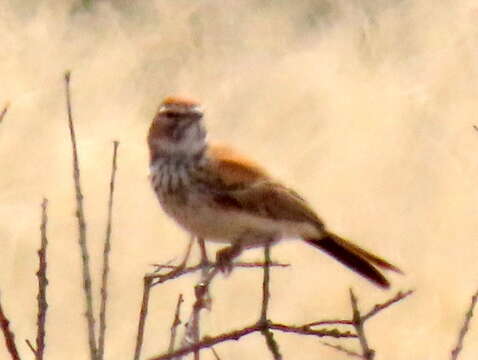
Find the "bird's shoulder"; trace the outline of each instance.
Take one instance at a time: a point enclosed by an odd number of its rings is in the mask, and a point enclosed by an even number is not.
[[[215,144],[208,149],[210,162],[208,179],[216,178],[222,186],[215,181],[216,194],[214,198],[217,203],[224,207],[274,219],[313,223],[320,227],[324,225],[307,203],[299,194],[272,178],[265,170],[250,159],[245,157],[230,147]]]
[[[207,153],[209,161],[208,166],[210,171],[226,186],[233,186],[242,185],[247,186],[258,181],[270,179],[270,177],[266,170],[259,165],[253,160],[243,155],[236,150],[226,145],[215,144],[208,147]]]

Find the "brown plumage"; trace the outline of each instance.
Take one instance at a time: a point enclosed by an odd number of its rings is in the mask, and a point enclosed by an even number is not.
[[[151,155],[152,181],[163,209],[190,233],[208,240],[230,243],[234,251],[223,250],[219,254],[218,261],[229,262],[238,253],[237,249],[264,245],[268,240],[277,241],[283,238],[298,237],[336,259],[343,264],[367,279],[382,287],[389,287],[389,282],[377,268],[399,272],[400,270],[385,260],[330,232],[305,200],[295,192],[276,181],[260,166],[227,146],[208,145],[206,141],[206,133],[201,120],[202,114],[198,103],[178,98],[168,98],[162,105],[151,126],[148,138]]]

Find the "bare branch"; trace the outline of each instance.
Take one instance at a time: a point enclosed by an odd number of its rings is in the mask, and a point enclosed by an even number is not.
[[[215,349],[214,348],[214,347],[209,348],[211,349],[211,351],[213,354],[216,360],[221,360],[221,359],[219,355]]]
[[[165,274],[158,274],[156,273],[149,275],[153,278],[157,280],[152,283],[152,287],[177,278],[203,269],[203,265],[201,264],[189,267],[185,267],[170,265],[164,265],[154,264],[159,270],[162,268],[167,269],[171,269],[173,270]],[[258,268],[262,269],[264,264],[261,262],[240,262],[232,264],[234,268]],[[270,265],[272,267],[287,267],[291,265],[285,264],[272,262]],[[216,268],[216,263],[212,263],[207,267],[210,269]]]
[[[180,294],[177,302],[174,319],[170,329],[170,335],[171,333],[169,346],[168,348],[168,352],[170,352],[174,351],[174,348],[177,331],[177,327],[181,324],[180,315],[180,311],[182,302],[185,300],[183,300],[183,296],[184,295]]]
[[[110,181],[108,207],[107,223],[103,255],[103,263],[101,287],[100,293],[101,297],[99,320],[98,356],[98,360],[102,360],[104,356],[105,337],[106,329],[106,311],[108,295],[107,289],[109,269],[109,257],[111,248],[112,219],[115,182],[117,167],[117,150],[119,145],[119,141],[113,141],[113,151],[112,168]]]
[[[268,323],[267,326],[270,330],[275,330],[287,333],[292,333],[301,335],[305,335],[321,337],[346,338],[357,338],[357,335],[352,333],[349,331],[342,332],[336,329],[324,329],[316,330],[310,329],[305,326],[288,325],[277,323]]]
[[[375,305],[369,312],[362,316],[362,321],[364,322],[374,316],[381,311],[394,304],[402,300],[415,292],[413,290],[409,290],[403,293],[400,291],[392,298],[384,303]]]
[[[213,268],[208,272],[207,264],[201,263],[201,281],[194,287],[196,300],[193,306],[192,312],[186,328],[186,332],[183,341],[183,346],[190,339],[192,339],[192,343],[195,344],[199,343],[200,335],[200,314],[201,310],[206,309],[210,307],[209,287],[215,276],[220,272],[218,267]],[[194,349],[194,360],[200,360],[200,354],[199,349]]]
[[[261,332],[264,337],[269,350],[272,353],[274,360],[281,360],[282,358],[278,345],[274,338],[273,334],[267,326],[268,320],[268,308],[270,297],[270,293],[269,289],[270,285],[270,264],[271,260],[270,255],[270,242],[268,241],[264,246],[264,257],[262,293],[262,300],[261,313],[259,323],[266,325],[261,331]]]
[[[357,357],[361,359],[363,359],[363,356],[355,352],[340,345],[332,344],[325,342],[321,342],[323,345],[334,349],[340,352],[344,353],[349,356],[353,357]]]
[[[4,337],[7,349],[10,355],[12,360],[20,360],[15,341],[14,337],[15,339],[14,333],[10,330],[9,325],[10,323],[4,312],[2,306],[0,301],[0,326],[2,330]]]
[[[353,325],[357,333],[362,349],[362,355],[364,359],[369,360],[373,360],[375,354],[373,350],[369,348],[364,329],[364,323],[359,311],[358,307],[357,300],[351,288],[350,291],[350,297],[353,313]]]
[[[395,296],[383,303],[374,305],[374,307],[367,313],[361,317],[362,321],[364,322],[368,320],[383,310],[413,294],[414,290],[409,290],[405,292],[399,291]],[[315,321],[308,324],[305,326],[311,327],[315,326],[328,325],[349,325],[353,326],[354,324],[352,320],[335,319],[331,320],[325,320]]]
[[[464,339],[469,329],[469,325],[471,320],[473,316],[473,312],[478,298],[478,291],[472,296],[470,305],[466,314],[461,328],[458,336],[457,343],[455,347],[451,353],[451,359],[456,360],[461,352],[463,345]]]
[[[25,339],[25,341],[27,345],[32,352],[34,356],[36,356],[36,352],[37,352],[33,345],[30,341],[29,339]]]
[[[140,358],[144,336],[144,332],[145,324],[147,316],[149,304],[150,291],[152,286],[153,277],[149,275],[145,275],[144,279],[143,292],[142,303],[140,311],[138,327],[136,339],[136,343],[134,356],[133,360],[139,360]]]
[[[48,305],[46,298],[46,289],[48,282],[46,274],[47,268],[47,261],[46,252],[48,241],[46,232],[48,220],[47,211],[48,200],[44,198],[41,206],[42,210],[42,218],[40,230],[41,234],[41,246],[38,252],[39,262],[39,269],[37,273],[38,281],[38,286],[37,305],[38,309],[37,320],[37,331],[35,355],[36,360],[43,360],[45,345],[45,338],[46,334],[45,329],[46,317]]]
[[[275,330],[288,333],[292,333],[320,337],[349,338],[356,338],[357,336],[349,332],[340,332],[336,329],[330,330],[325,329],[321,330],[311,330],[301,326],[293,326],[273,323],[263,324],[258,323],[250,326],[213,337],[204,337],[199,343],[186,346],[173,352],[153,357],[149,360],[166,360],[189,354],[197,350],[208,348],[221,343],[233,340],[236,341],[245,336],[253,333],[262,331],[265,326],[272,330]]]
[[[88,340],[91,360],[97,360],[97,351],[95,331],[95,322],[93,314],[93,298],[91,286],[91,278],[89,260],[89,256],[87,247],[86,230],[87,227],[84,214],[83,205],[83,196],[80,181],[80,172],[75,130],[73,122],[70,89],[70,72],[65,72],[65,81],[67,108],[68,122],[72,147],[73,161],[73,175],[77,207],[76,216],[78,221],[79,241],[82,263],[83,287],[85,296],[86,306],[86,310],[85,315],[87,320],[88,332]]]
[[[353,321],[349,320],[342,320],[336,319],[338,320],[325,320],[315,321],[307,324],[308,327],[318,326],[327,325],[353,325]]]
[[[3,110],[0,113],[0,123],[2,122],[7,112],[9,107],[9,103],[7,102],[4,106]]]

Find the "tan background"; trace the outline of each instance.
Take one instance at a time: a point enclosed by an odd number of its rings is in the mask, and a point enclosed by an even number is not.
[[[66,122],[62,73],[71,68],[74,114],[77,125],[90,247],[97,286],[104,229],[112,140],[120,140],[117,192],[114,219],[110,307],[106,359],[132,359],[143,274],[151,269],[148,264],[180,258],[188,237],[162,214],[149,186],[145,134],[156,107],[164,95],[181,93],[203,101],[211,138],[231,143],[266,165],[273,174],[306,196],[332,229],[383,255],[404,269],[406,276],[390,275],[394,289],[388,293],[372,286],[322,254],[297,241],[284,242],[273,249],[274,258],[294,264],[291,268],[273,272],[271,313],[277,321],[300,323],[316,319],[350,316],[347,290],[352,285],[365,309],[391,296],[396,290],[414,288],[417,294],[371,321],[367,328],[371,345],[383,359],[447,359],[469,300],[478,285],[478,212],[477,191],[478,165],[478,133],[471,127],[477,120],[478,52],[478,7],[474,1],[300,1],[223,1],[98,1],[94,13],[83,12],[74,1],[27,1],[3,0],[0,4],[0,105],[10,99],[11,108],[0,127],[0,287],[3,304],[10,318],[24,359],[32,358],[23,338],[34,338],[37,249],[39,242],[40,201],[44,195],[50,199],[47,359],[88,359],[71,175],[71,157]],[[209,335],[251,323],[259,312],[260,271],[236,271],[229,279],[215,282],[213,312],[204,317],[203,327]],[[192,276],[154,292],[144,350],[147,356],[162,352],[167,343],[169,326],[178,291],[184,292],[187,307],[192,302]],[[320,345],[316,339],[277,335],[285,359],[341,359],[345,356]],[[269,358],[262,337],[252,336],[240,342],[216,347],[223,359]],[[471,360],[478,351],[478,334],[473,323],[462,358]],[[249,251],[243,259],[260,259],[260,251]],[[0,359],[7,357],[0,345]]]

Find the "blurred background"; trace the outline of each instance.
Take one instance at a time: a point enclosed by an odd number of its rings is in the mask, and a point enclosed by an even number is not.
[[[285,241],[273,248],[273,258],[293,265],[272,273],[271,317],[276,321],[298,324],[319,319],[351,317],[348,290],[352,286],[364,311],[392,296],[398,290],[417,289],[414,295],[368,322],[366,331],[379,359],[448,359],[470,299],[478,284],[478,189],[478,132],[472,129],[477,117],[478,63],[478,7],[475,1],[339,0],[271,1],[193,0],[68,0],[4,0],[0,2],[0,107],[10,100],[10,108],[0,126],[0,295],[24,359],[33,358],[23,339],[35,337],[37,249],[39,245],[40,204],[43,196],[50,200],[47,341],[46,359],[87,359],[88,353],[75,213],[70,142],[67,129],[63,72],[71,69],[73,112],[76,124],[95,290],[99,283],[113,140],[120,140],[112,245],[106,359],[132,358],[144,273],[152,270],[151,264],[181,259],[189,237],[162,213],[148,182],[148,154],[144,136],[161,98],[174,93],[195,98],[203,103],[211,139],[230,143],[267,166],[270,173],[305,196],[330,228],[381,255],[403,269],[406,275],[389,274],[393,285],[390,291],[379,290],[321,253],[297,240]],[[252,323],[259,314],[261,270],[236,270],[228,279],[220,278],[213,284],[213,311],[203,316],[203,333],[212,335]],[[165,351],[178,292],[185,293],[184,321],[193,300],[192,286],[198,277],[192,275],[153,291],[143,353],[145,358]],[[285,359],[342,359],[346,356],[319,344],[318,339],[276,334]],[[255,335],[216,347],[222,359],[270,358],[262,337]],[[471,358],[478,350],[478,331],[472,326],[461,358]],[[250,250],[241,260],[261,260],[262,251]],[[7,358],[2,339],[0,358]],[[207,350],[203,359],[214,358]],[[219,247],[209,246],[212,255]]]

